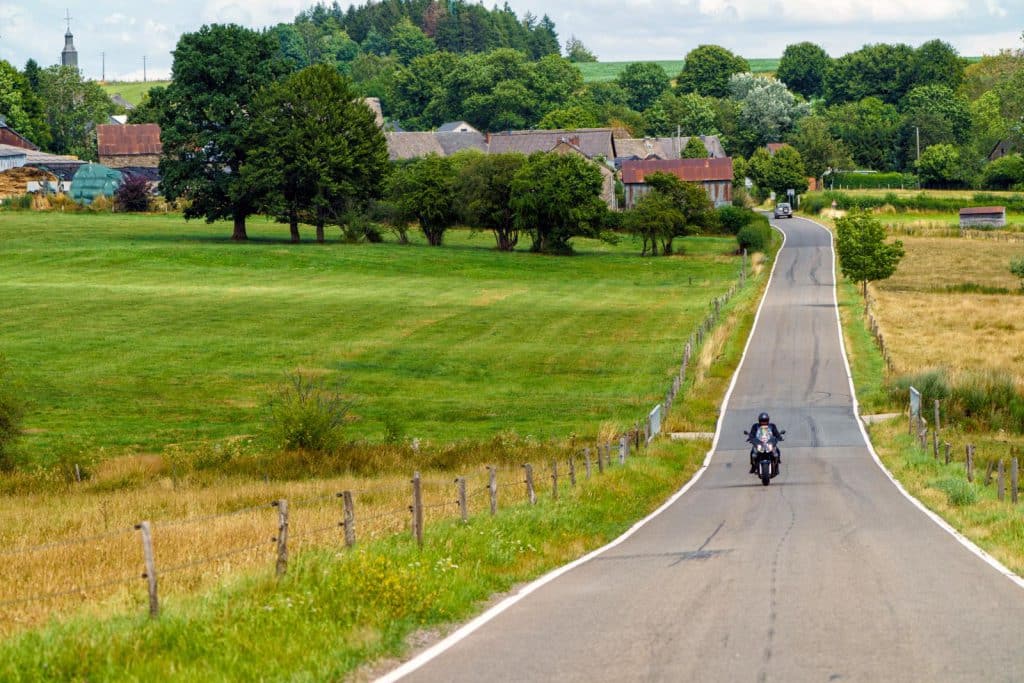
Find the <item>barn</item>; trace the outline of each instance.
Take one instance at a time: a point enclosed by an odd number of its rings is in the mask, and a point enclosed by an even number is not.
[[[1003,206],[990,206],[986,207],[972,207],[962,208],[959,212],[959,223],[961,228],[982,227],[982,228],[1005,227],[1006,223],[1006,208]]]
[[[622,180],[625,190],[625,204],[627,209],[633,208],[638,200],[651,189],[645,181],[645,176],[657,173],[669,173],[684,181],[698,183],[702,185],[716,207],[731,204],[732,200],[733,166],[731,157],[718,158],[623,161],[622,166]]]

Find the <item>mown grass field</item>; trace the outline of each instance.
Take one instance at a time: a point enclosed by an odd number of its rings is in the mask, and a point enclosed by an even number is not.
[[[137,105],[141,103],[144,97],[152,87],[166,87],[171,82],[167,81],[127,82],[116,82],[112,81],[100,83],[101,87],[110,95],[119,94],[126,100],[133,105]]]
[[[625,67],[634,62],[628,61],[620,62],[601,62],[575,63],[583,75],[585,82],[601,82],[614,80]],[[773,73],[777,70],[780,59],[776,58],[760,58],[758,59],[748,59],[753,73]],[[685,60],[678,60],[640,60],[638,61],[651,62],[660,65],[673,80],[681,72]]]
[[[631,424],[663,395],[687,338],[707,312],[710,300],[730,287],[739,269],[731,237],[687,238],[684,257],[644,260],[630,239],[614,246],[592,241],[577,241],[578,255],[564,258],[494,252],[489,234],[451,233],[445,248],[395,245],[287,244],[283,227],[259,220],[251,221],[249,245],[230,243],[228,226],[185,221],[173,216],[6,213],[0,223],[0,297],[4,301],[3,348],[28,401],[25,446],[33,461],[48,463],[69,448],[106,448],[109,453],[159,453],[172,443],[187,448],[203,442],[261,433],[268,396],[297,369],[336,388],[353,401],[348,428],[352,440],[413,439],[440,442],[487,439],[509,434],[540,439],[596,434],[604,423]]]

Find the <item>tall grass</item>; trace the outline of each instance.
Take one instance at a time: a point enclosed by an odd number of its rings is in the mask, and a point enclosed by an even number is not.
[[[402,653],[406,637],[417,629],[464,620],[492,594],[507,590],[617,536],[638,518],[654,508],[697,469],[708,443],[680,444],[661,442],[646,455],[571,489],[566,484],[557,502],[542,494],[539,505],[504,508],[497,516],[475,515],[468,524],[445,520],[427,525],[425,546],[419,550],[406,534],[363,543],[352,553],[324,547],[295,554],[285,576],[276,580],[268,568],[193,596],[173,595],[163,601],[161,618],[150,621],[141,616],[141,603],[133,616],[90,614],[9,638],[0,644],[0,679],[17,681],[139,679],[292,680],[338,680],[369,659]]]
[[[931,192],[921,192],[913,194],[891,192],[879,193],[851,193],[839,191],[809,192],[801,197],[801,211],[813,214],[820,214],[822,210],[831,207],[834,201],[838,210],[864,209],[869,210],[892,206],[896,211],[956,212],[963,207],[997,205],[1006,207],[1007,211],[1019,213],[1024,211],[1024,194],[996,195],[985,193],[976,193],[965,197],[960,193],[947,194]]]

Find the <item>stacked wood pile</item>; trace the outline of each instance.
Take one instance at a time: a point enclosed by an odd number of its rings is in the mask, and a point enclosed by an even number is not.
[[[28,167],[16,167],[0,173],[0,199],[25,195],[27,191],[27,184],[33,181],[40,182],[49,181],[56,184],[57,179],[53,174],[40,169]]]

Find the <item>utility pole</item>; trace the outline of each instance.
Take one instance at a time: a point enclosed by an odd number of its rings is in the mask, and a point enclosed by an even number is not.
[[[916,149],[917,159],[919,162],[921,153],[920,150],[920,131],[919,126],[915,126],[916,138]]]
[[[102,65],[101,70],[101,81],[105,82],[105,52],[101,52]]]
[[[145,54],[143,57],[143,83],[147,82],[147,57]]]

